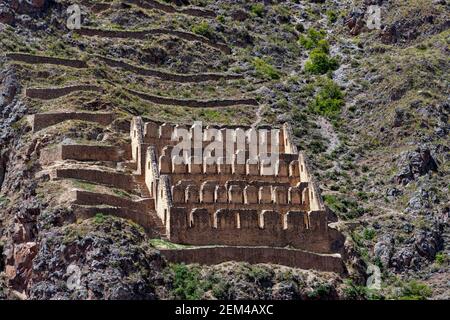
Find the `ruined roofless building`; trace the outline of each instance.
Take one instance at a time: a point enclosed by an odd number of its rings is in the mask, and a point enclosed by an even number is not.
[[[136,174],[143,176],[151,197],[155,202],[155,210],[165,229],[166,236],[171,242],[199,246],[206,246],[210,245],[291,248],[326,254],[335,253],[342,244],[342,237],[338,232],[328,226],[327,212],[304,155],[293,143],[290,126],[286,124],[280,129],[256,129],[248,127],[212,127],[200,128],[202,132],[200,139],[194,134],[195,126],[190,127],[165,123],[145,122],[138,116],[131,121],[132,156],[136,164]],[[224,150],[223,157],[214,163],[208,162],[208,155],[204,155],[200,160],[194,158],[195,150],[191,151],[191,158],[184,163],[180,163],[173,158],[172,150],[179,141],[173,139],[174,133],[181,129],[190,133],[189,138],[199,140],[191,144],[204,147],[214,140],[212,133],[222,132],[223,140],[235,137],[238,129],[245,133],[245,143],[240,145],[234,140],[231,145],[232,149]],[[267,137],[274,136],[279,148],[278,160],[273,166],[265,167],[258,149],[256,158],[250,156],[249,150],[260,144],[263,136],[260,132],[268,132]],[[257,142],[250,140],[251,133],[256,133]],[[246,157],[243,163],[238,161],[238,157]],[[267,139],[270,149],[271,139]]]

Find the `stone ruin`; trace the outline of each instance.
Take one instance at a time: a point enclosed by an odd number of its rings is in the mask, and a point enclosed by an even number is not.
[[[336,230],[329,228],[327,212],[307,162],[303,153],[298,151],[292,140],[290,127],[286,124],[280,129],[257,129],[249,127],[210,127],[202,128],[201,141],[196,141],[203,149],[216,139],[214,133],[221,132],[219,140],[233,139],[231,145],[215,163],[210,162],[207,154],[201,159],[194,159],[192,150],[190,159],[181,164],[173,158],[172,151],[179,141],[174,138],[178,129],[187,129],[193,139],[195,126],[189,127],[165,123],[145,122],[139,117],[135,117],[131,124],[131,138],[132,158],[136,164],[136,174],[143,176],[150,195],[154,200],[156,213],[165,228],[166,236],[171,242],[193,245],[255,246],[288,247],[322,253],[334,253],[342,240]],[[266,166],[259,151],[262,142],[265,138],[270,145],[269,135],[274,136],[279,148],[278,161],[272,166]],[[235,138],[238,130],[244,131],[245,143],[239,145]],[[249,148],[256,148],[257,158],[250,157]],[[238,161],[238,157],[245,157],[244,162]],[[255,137],[258,141],[252,141],[250,137]]]
[[[130,139],[117,145],[85,144],[62,144],[42,149],[39,160],[43,168],[41,174],[50,176],[52,180],[73,179],[124,191],[133,196],[128,199],[113,193],[73,189],[70,193],[71,205],[78,219],[87,219],[101,213],[128,219],[142,226],[150,237],[165,239],[184,246],[174,249],[159,249],[168,261],[176,262],[214,264],[232,260],[253,263],[272,263],[301,268],[347,273],[340,253],[344,242],[343,236],[336,230],[330,227],[328,214],[304,153],[298,151],[293,142],[290,125],[285,124],[280,129],[230,126],[201,126],[197,123],[191,126],[143,120],[140,116],[131,120]],[[90,121],[102,126],[111,126],[114,122],[114,115],[109,113],[61,112],[36,114],[29,117],[30,124],[36,134],[64,121]],[[188,142],[188,148],[177,155],[180,138],[180,132]],[[267,158],[274,154],[272,146],[278,146],[276,161],[267,166]],[[208,147],[216,142],[220,142],[218,156]],[[200,158],[198,149],[202,150]]]

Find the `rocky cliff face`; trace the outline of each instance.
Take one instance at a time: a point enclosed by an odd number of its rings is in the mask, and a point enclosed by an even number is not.
[[[0,298],[39,299],[156,299],[166,298],[285,299],[449,298],[449,235],[448,226],[449,162],[448,38],[449,1],[268,1],[257,3],[245,1],[173,1],[176,10],[197,7],[217,13],[216,19],[139,7],[136,1],[114,1],[106,7],[93,1],[82,1],[82,27],[114,31],[135,31],[154,28],[185,31],[201,37],[201,41],[186,41],[177,36],[161,35],[144,39],[99,37],[89,37],[66,28],[68,1],[40,1],[0,1],[0,247],[2,251],[0,285]],[[338,218],[334,225],[347,236],[344,255],[350,275],[348,280],[332,274],[266,265],[251,265],[231,262],[215,266],[197,266],[169,265],[140,227],[123,219],[100,215],[78,222],[65,193],[65,189],[74,187],[92,190],[95,186],[77,181],[53,182],[39,161],[40,150],[62,142],[114,143],[127,140],[127,124],[132,115],[142,115],[156,120],[236,124],[278,124],[288,121],[292,125],[298,146],[310,155],[326,203]],[[100,111],[114,112],[120,118],[106,129],[83,121],[60,125],[33,135],[25,115],[55,110]],[[247,96],[259,99],[260,108],[244,106],[219,109],[196,109],[153,104],[129,94],[128,89],[173,98],[189,99],[240,98]],[[178,83],[147,76],[139,72],[110,67],[94,56],[125,60],[129,64],[171,74],[228,73],[244,75],[241,80],[198,83]],[[59,87],[78,84],[97,84],[105,88],[102,95],[94,92],[76,93],[46,101],[28,98],[24,89],[34,87]],[[90,68],[75,69],[48,64],[30,64],[5,58],[4,54],[10,51],[86,61]],[[371,4],[381,8],[380,30],[367,28]],[[216,43],[230,45],[233,55],[214,49]]]

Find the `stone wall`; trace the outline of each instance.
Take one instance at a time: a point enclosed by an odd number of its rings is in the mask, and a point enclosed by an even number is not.
[[[273,142],[262,133],[267,133],[265,129],[226,127],[200,127],[152,122],[144,122],[138,117],[132,121],[131,130],[132,145],[136,150],[134,158],[138,161],[142,161],[143,148],[147,149],[145,159],[141,166],[147,187],[155,199],[157,214],[166,228],[167,235],[170,240],[179,243],[201,245],[217,244],[224,245],[245,245],[283,247],[287,246],[326,253],[333,252],[342,240],[334,230],[329,228],[326,211],[304,155],[298,152],[294,144],[290,127],[286,124],[280,129],[272,129],[276,138]],[[226,150],[235,157],[240,151],[248,163],[243,165],[233,162],[208,163],[203,156],[200,163],[179,164],[172,161],[172,150],[177,142],[173,140],[174,134],[178,134],[180,129],[185,129],[186,139],[203,148],[215,140],[218,133],[223,133],[219,140],[236,139],[238,129],[243,131],[245,139],[244,144],[239,144],[235,141],[231,150]],[[259,147],[260,142],[271,144],[275,142],[280,146],[280,158],[270,170],[258,162],[249,162],[249,149],[256,146],[256,153],[262,152]],[[201,129],[200,141],[194,141],[194,131]],[[249,137],[257,137],[255,141]],[[190,150],[194,155],[195,149]]]
[[[142,212],[143,213],[154,210],[154,203],[153,199],[143,199],[135,201],[129,198],[109,194],[86,191],[82,190],[71,190],[71,198],[73,199],[73,203],[81,205],[96,205],[100,203],[114,207],[125,208],[132,211]]]
[[[54,99],[65,96],[71,93],[79,91],[82,92],[103,92],[103,88],[99,86],[95,85],[89,85],[75,85],[63,87],[55,88],[26,88],[26,96],[34,99],[49,100]]]
[[[77,60],[60,58],[44,56],[41,56],[23,53],[6,53],[5,56],[11,60],[23,62],[31,64],[51,64],[55,65],[66,66],[76,68],[86,68],[88,67],[86,62],[81,60]]]
[[[129,89],[125,89],[127,92],[140,98],[157,104],[177,106],[196,108],[218,108],[235,106],[242,105],[248,105],[257,106],[258,102],[254,99],[232,99],[210,100],[178,99],[166,97],[157,96]]]
[[[130,160],[131,158],[131,149],[130,145],[122,147],[98,145],[60,145],[42,150],[41,149],[40,158],[40,162],[43,164],[49,164],[59,160],[95,161],[101,161],[116,162]]]
[[[146,40],[149,36],[166,35],[171,35],[187,41],[197,41],[216,49],[220,50],[226,54],[231,54],[231,49],[226,45],[221,43],[217,43],[213,42],[207,38],[193,33],[182,31],[166,29],[153,29],[138,31],[116,30],[108,30],[82,27],[82,28],[75,31],[79,34],[85,36],[96,36],[108,38],[120,38],[129,39]]]
[[[338,273],[344,276],[347,274],[344,263],[339,255],[328,255],[320,254],[299,250],[281,248],[261,247],[235,247],[213,246],[211,247],[205,247],[186,249],[162,249],[161,252],[169,262],[178,263],[196,263],[210,265],[217,264],[228,261],[232,261],[247,262],[252,264],[265,263],[277,264],[296,268],[307,269]]]
[[[181,8],[177,8],[173,6],[153,0],[147,0],[143,1],[139,0],[126,0],[126,2],[131,3],[143,8],[148,9],[157,9],[163,11],[167,13],[177,13],[189,15],[198,17],[209,18],[215,18],[217,14],[213,11],[201,8],[191,7]]]
[[[291,211],[284,215],[276,211],[266,210],[262,211],[243,209],[221,209],[214,212],[201,208],[194,209],[189,212],[186,208],[178,207],[171,207],[169,216],[170,232],[170,240],[177,243],[200,245],[208,245],[213,244],[239,246],[237,245],[282,247],[288,246],[316,252],[327,253],[333,252],[331,244],[334,240],[330,236],[326,221],[326,213],[321,211],[315,212]]]
[[[82,121],[95,122],[105,126],[110,124],[114,120],[115,116],[113,113],[99,113],[77,112],[60,112],[58,113],[43,113],[31,115],[28,119],[31,125],[34,132],[38,131],[53,125],[69,120],[78,120]]]
[[[164,72],[157,70],[140,67],[126,63],[126,62],[105,57],[101,56],[94,56],[98,59],[105,63],[109,66],[114,67],[121,68],[126,70],[140,75],[154,77],[159,78],[166,81],[171,81],[183,83],[196,83],[209,81],[230,80],[241,79],[245,77],[243,75],[231,74],[210,73],[194,74],[179,74]]]
[[[84,169],[76,168],[74,169],[55,169],[54,175],[56,179],[75,179],[93,183],[95,184],[99,184],[117,188],[132,192],[136,187],[136,183],[135,179],[131,175],[124,173],[110,171],[106,171],[93,169]]]
[[[120,207],[121,208],[113,207],[91,207],[73,204],[72,206],[76,215],[78,219],[88,219],[96,216],[97,214],[101,214],[114,216],[129,220],[143,227],[150,237],[155,236],[157,237],[160,236],[158,228],[160,228],[158,224],[152,217],[151,212],[141,212],[130,210],[126,208]]]

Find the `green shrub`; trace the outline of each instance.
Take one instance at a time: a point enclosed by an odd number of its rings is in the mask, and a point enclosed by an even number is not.
[[[343,290],[345,295],[346,299],[353,300],[381,300],[385,298],[379,294],[377,290],[372,290],[364,286],[356,285],[351,279],[347,279],[346,281],[345,279],[345,286]]]
[[[308,146],[311,152],[315,154],[321,153],[326,151],[327,149],[323,142],[319,140],[313,140]]]
[[[265,10],[264,4],[262,3],[256,3],[251,6],[250,10],[252,14],[259,17],[263,17]]]
[[[317,30],[313,28],[308,29],[308,30],[306,35],[302,35],[300,36],[298,41],[300,45],[309,50],[316,48],[319,42],[320,41],[325,39],[325,37],[326,33],[322,30]]]
[[[318,52],[322,52],[328,54],[329,52],[330,47],[328,41],[324,39],[321,40],[319,40],[315,49],[313,49],[317,51]]]
[[[217,21],[221,23],[225,23],[226,20],[224,16],[223,15],[219,15],[218,17],[217,15]]]
[[[327,284],[321,284],[316,288],[312,291],[307,293],[308,298],[313,299],[323,299],[327,297],[331,294],[333,288],[332,287],[330,284],[326,283]]]
[[[328,21],[331,23],[335,23],[337,20],[338,16],[336,12],[331,10],[329,10],[326,12],[327,18],[328,16]]]
[[[333,211],[338,214],[340,218],[345,219],[351,219],[359,217],[363,215],[365,211],[362,207],[359,207],[357,202],[342,196],[332,195],[324,195],[323,198],[327,206]]]
[[[401,296],[398,298],[401,300],[425,300],[431,296],[432,295],[432,291],[426,284],[413,280],[411,281],[406,283],[402,286],[401,291]]]
[[[435,258],[435,262],[439,265],[441,265],[447,262],[448,259],[446,254],[444,252],[440,252],[436,254]]]
[[[339,65],[338,61],[334,58],[331,58],[328,53],[323,51],[323,48],[315,48],[310,54],[309,60],[306,61],[305,67],[305,71],[314,74],[325,74],[330,71],[334,71],[334,70],[338,69]]]
[[[99,224],[103,223],[103,221],[104,223],[107,217],[104,214],[100,213],[97,213],[94,218],[94,223]]]
[[[259,283],[260,284],[271,282],[273,275],[270,270],[267,269],[263,267],[257,266],[251,266],[250,270],[248,272],[248,277],[252,280]]]
[[[0,206],[4,205],[7,206],[9,202],[9,199],[5,197],[1,196],[0,197]]]
[[[335,119],[340,115],[341,107],[345,104],[344,99],[344,95],[338,85],[337,85],[331,80],[327,80],[322,86],[322,87],[316,95],[315,100],[312,105],[312,110],[316,113],[328,117],[332,119]]]
[[[213,29],[212,28],[207,21],[202,21],[201,23],[197,24],[192,27],[192,32],[206,37],[212,37],[213,33]]]
[[[300,24],[296,24],[295,27],[295,28],[298,32],[303,33],[305,30],[305,28],[303,24],[299,23]]]
[[[273,66],[265,60],[257,57],[258,58],[254,58],[253,63],[253,65],[255,69],[259,76],[270,79],[274,80],[278,80],[281,76],[279,71]]]
[[[376,235],[376,231],[374,229],[370,228],[365,228],[363,232],[363,236],[365,240],[372,240],[374,239]]]
[[[169,267],[173,274],[173,285],[172,292],[178,300],[179,299],[196,300],[200,299],[204,291],[203,284],[200,279],[200,271],[196,268],[189,268],[183,264],[171,264]]]
[[[345,295],[346,299],[353,300],[363,300],[367,299],[368,293],[368,288],[363,286],[356,285],[351,279],[347,279],[345,282],[346,285],[343,290]]]

